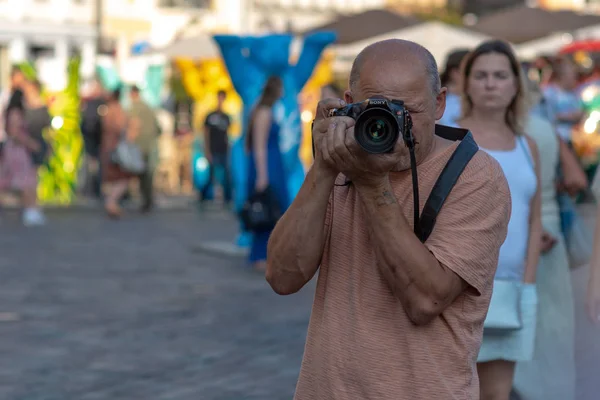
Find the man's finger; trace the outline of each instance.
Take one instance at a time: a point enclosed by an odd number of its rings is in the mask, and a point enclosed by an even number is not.
[[[329,131],[330,126],[333,124],[340,125],[344,125],[347,129],[354,126],[355,122],[352,118],[348,117],[330,117],[325,119],[315,120],[314,122],[313,129],[313,133],[320,134],[324,134]]]
[[[354,129],[354,127],[352,127],[346,130],[344,139],[345,145],[349,152],[355,157],[359,156],[361,151],[365,152],[364,151],[357,142],[355,138]]]
[[[331,110],[338,108],[344,107],[346,104],[344,100],[340,99],[324,99],[318,102],[317,109],[315,120],[328,118]]]
[[[321,147],[322,145],[321,155],[322,159],[329,165],[333,164],[333,161],[331,157],[331,154],[327,148],[326,137],[321,138]]]
[[[339,124],[335,129],[333,135],[333,143],[334,149],[340,160],[346,164],[348,164],[352,162],[353,155],[346,145],[346,139],[348,135],[348,131],[353,130],[352,127],[348,128],[345,124]]]
[[[342,164],[342,159],[339,155],[336,150],[335,141],[336,131],[340,129],[345,129],[344,123],[336,118],[331,118],[330,124],[325,138],[327,145],[327,150],[334,163],[339,166],[343,165]]]

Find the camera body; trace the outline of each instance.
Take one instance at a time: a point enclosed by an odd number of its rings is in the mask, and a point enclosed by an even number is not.
[[[412,129],[412,123],[410,115],[406,109],[402,100],[388,100],[384,98],[373,97],[358,103],[353,103],[341,108],[331,110],[329,116],[344,116],[352,118],[356,121],[354,129],[355,139],[362,149],[371,154],[380,154],[392,152],[400,136],[402,136],[404,141],[409,147],[414,145],[411,129]]]

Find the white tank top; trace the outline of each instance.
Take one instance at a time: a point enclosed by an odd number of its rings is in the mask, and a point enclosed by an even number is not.
[[[535,173],[533,160],[527,140],[522,136],[517,136],[515,149],[507,151],[488,150],[484,148],[480,148],[489,154],[499,162],[507,180],[511,195],[512,206],[506,239],[500,249],[499,260],[496,275],[496,279],[513,280],[522,280],[525,266],[529,234],[529,227],[530,205],[537,188],[537,179]]]

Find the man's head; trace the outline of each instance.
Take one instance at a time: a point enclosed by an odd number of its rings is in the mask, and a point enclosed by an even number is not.
[[[103,87],[101,81],[96,77],[95,76],[90,83],[90,96],[95,98],[96,97],[100,97],[103,93]]]
[[[132,101],[138,101],[140,98],[140,89],[139,87],[134,85],[133,87],[132,85],[130,92],[130,96]]]
[[[20,89],[22,85],[25,80],[25,76],[23,72],[19,66],[15,65],[14,65],[11,70],[10,81],[11,79],[11,87],[13,90],[16,89]]]
[[[29,79],[24,79],[20,86],[29,102],[33,101],[40,96],[42,86],[39,80],[35,79],[27,80]]]
[[[390,100],[394,99],[403,101],[413,120],[413,134],[417,142],[416,153],[418,159],[423,159],[429,152],[433,143],[435,128],[435,121],[442,117],[445,107],[446,89],[441,87],[439,74],[436,62],[431,53],[423,47],[413,42],[395,39],[375,43],[365,48],[356,58],[353,64],[349,81],[349,90],[345,92],[345,101],[349,103],[362,101],[375,96],[383,96]],[[398,167],[403,170],[409,166],[408,162]]]
[[[460,84],[461,75],[460,70],[463,59],[471,52],[467,49],[457,49],[448,54],[445,65],[444,71],[441,77],[441,84],[446,87]]]
[[[227,96],[225,91],[223,90],[219,90],[217,94],[217,108],[220,109],[222,108]]]

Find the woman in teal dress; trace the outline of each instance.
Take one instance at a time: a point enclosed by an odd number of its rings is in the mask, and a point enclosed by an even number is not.
[[[279,139],[280,127],[274,119],[273,108],[276,102],[281,98],[283,87],[281,79],[273,76],[268,79],[261,95],[250,117],[249,129],[246,140],[246,146],[249,151],[248,182],[248,197],[268,189],[273,192],[283,212],[289,205],[289,198],[287,190],[287,181],[279,145]],[[257,270],[266,270],[267,244],[271,231],[264,232],[253,232],[249,260]]]

